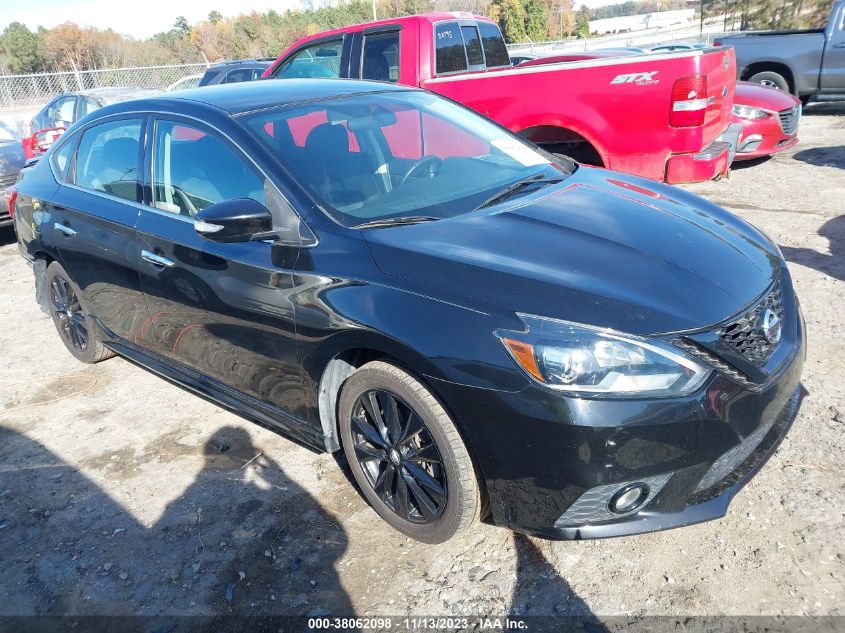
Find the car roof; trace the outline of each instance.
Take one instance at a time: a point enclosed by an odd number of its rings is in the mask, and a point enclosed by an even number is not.
[[[71,93],[94,98],[105,104],[110,104],[117,103],[128,100],[160,94],[162,91],[158,89],[138,87],[99,87]]]
[[[347,79],[326,79],[308,78],[306,79],[272,79],[208,86],[163,94],[143,101],[151,106],[189,102],[213,107],[233,115],[245,112],[265,109],[299,102],[350,95],[389,91],[399,92],[417,90],[409,87],[383,82],[366,81]]]
[[[274,58],[263,58],[261,59],[232,60],[228,60],[214,63],[208,67],[214,69],[229,67],[236,67],[240,66],[245,67],[266,67],[276,59]]]

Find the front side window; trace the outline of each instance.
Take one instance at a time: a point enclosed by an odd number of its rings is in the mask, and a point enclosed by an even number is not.
[[[364,36],[361,78],[373,80],[395,82],[399,80],[399,52],[400,34],[398,30],[393,32],[374,34]]]
[[[326,42],[321,42],[302,49],[291,58],[283,63],[276,71],[273,76],[277,78],[340,78],[340,63],[343,45],[343,39]]]
[[[457,22],[436,24],[435,34],[436,74],[454,73],[467,70],[467,61],[461,31]]]
[[[229,71],[222,83],[237,83],[253,80],[253,73],[252,69],[246,68]]]
[[[528,177],[530,184],[557,181],[569,174],[568,168],[553,162],[531,145],[480,116],[446,100],[422,91],[398,91],[355,95],[284,107],[238,117],[239,121],[273,153],[336,221],[350,227],[389,218],[421,215],[439,219],[470,212],[504,188]]]
[[[139,154],[142,123],[141,119],[121,119],[90,127],[84,131],[77,150],[75,184],[83,188],[104,192],[131,201],[138,201],[139,179]]]
[[[486,66],[489,68],[507,66],[511,64],[507,49],[504,40],[498,27],[494,23],[479,21],[478,26],[482,40],[482,45],[486,61]]]
[[[250,198],[265,203],[264,181],[230,145],[210,132],[185,123],[163,120],[158,120],[155,125],[153,149],[153,207],[184,216],[191,217],[210,205],[227,200],[241,198]]]
[[[72,123],[74,120],[74,110],[76,102],[76,97],[71,96],[60,98],[50,106],[48,113],[51,123]]]

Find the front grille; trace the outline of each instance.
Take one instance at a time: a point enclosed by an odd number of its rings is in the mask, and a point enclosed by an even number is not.
[[[752,391],[759,391],[761,386],[751,381],[742,373],[713,354],[699,346],[687,340],[679,339],[673,343],[678,347],[704,360],[720,372],[744,387]]]
[[[782,130],[785,134],[790,135],[794,134],[797,130],[799,126],[801,115],[801,106],[799,106],[778,112],[778,114]]]
[[[11,175],[4,175],[0,176],[0,191],[12,185],[16,182],[18,176],[16,173]]]
[[[777,280],[770,291],[759,303],[732,322],[718,329],[716,334],[734,350],[750,361],[758,365],[763,364],[773,353],[777,344],[770,343],[763,333],[759,323],[761,314],[767,309],[771,309],[782,322],[784,314],[781,283]]]

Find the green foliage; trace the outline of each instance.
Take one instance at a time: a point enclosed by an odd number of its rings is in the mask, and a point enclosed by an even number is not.
[[[29,30],[23,23],[13,22],[7,26],[0,37],[0,65],[7,71],[13,73],[29,73],[41,71],[49,63],[47,50],[42,36]]]
[[[208,21],[213,24],[217,24],[218,22],[222,21],[223,17],[219,11],[213,10],[208,13]]]
[[[588,8],[583,4],[576,14],[576,33],[579,38],[587,38],[590,34],[590,13]]]
[[[527,0],[524,5],[525,15],[525,29],[527,37],[533,41],[542,41],[548,38],[549,32],[549,23],[546,4],[543,0]]]

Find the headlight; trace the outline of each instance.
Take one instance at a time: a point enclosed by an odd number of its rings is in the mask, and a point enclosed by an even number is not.
[[[562,391],[596,395],[645,397],[683,395],[693,392],[701,386],[710,373],[709,369],[678,349],[658,342],[616,332],[549,318],[518,314],[526,326],[525,331],[497,330],[495,334],[515,361],[530,377],[548,387]]]
[[[739,118],[756,120],[765,118],[768,114],[766,111],[758,108],[754,108],[750,106],[736,105],[733,106],[733,114]]]

